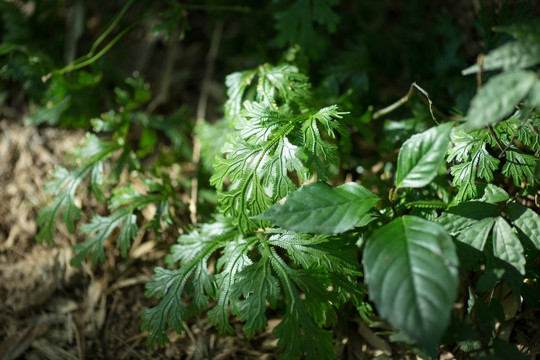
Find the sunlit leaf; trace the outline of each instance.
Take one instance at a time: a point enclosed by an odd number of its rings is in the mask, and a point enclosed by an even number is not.
[[[317,182],[305,186],[289,195],[284,205],[275,205],[267,211],[255,218],[270,221],[283,228],[300,232],[323,234],[330,234],[341,233],[350,229],[358,222],[360,218],[370,210],[380,200],[377,196],[362,186],[355,183],[348,183],[336,188],[330,186],[323,182]]]
[[[414,135],[404,143],[399,153],[396,178],[396,187],[400,188],[405,187],[410,187],[415,188],[422,187],[428,184],[432,181],[444,160],[444,156],[449,143],[449,137],[452,126],[451,122],[430,129],[422,133]]]
[[[535,73],[530,71],[519,70],[517,71],[510,71],[494,76],[484,85],[479,90],[471,102],[471,106],[467,114],[467,123],[470,128],[480,128],[503,119],[515,111],[515,107],[528,93],[538,79]]]

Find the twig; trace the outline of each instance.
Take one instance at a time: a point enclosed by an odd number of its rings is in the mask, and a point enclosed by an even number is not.
[[[216,23],[213,32],[210,47],[206,60],[206,65],[201,92],[198,103],[196,116],[197,116],[196,124],[197,126],[201,125],[206,115],[206,110],[210,88],[210,82],[213,75],[215,60],[217,56],[220,41],[223,28],[223,20]],[[200,157],[201,146],[200,141],[195,135],[193,145],[193,163],[195,168],[195,172],[191,181],[191,192],[189,208],[190,212],[190,220],[194,225],[197,221],[198,182],[199,173]]]
[[[392,112],[400,107],[404,104],[408,102],[413,94],[415,89],[424,95],[428,103],[430,114],[434,122],[438,125],[440,125],[435,116],[433,109],[433,105],[428,93],[418,85],[414,81],[411,85],[407,94],[392,104],[378,111],[373,114],[372,119],[375,120]]]

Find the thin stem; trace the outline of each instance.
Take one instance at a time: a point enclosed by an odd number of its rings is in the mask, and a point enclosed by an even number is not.
[[[372,117],[373,121],[394,111],[409,101],[414,92],[415,89],[424,95],[429,107],[430,114],[434,122],[438,125],[440,125],[436,118],[434,114],[434,109],[432,101],[430,98],[428,93],[415,82],[414,81],[411,85],[407,94],[392,104],[374,113]],[[444,117],[442,113],[435,108],[435,111]]]
[[[96,61],[100,58],[112,48],[121,38],[135,26],[139,23],[138,21],[131,24],[122,31],[114,38],[100,51],[95,55],[83,61],[78,62],[77,60],[73,63],[67,65],[63,68],[56,70],[45,76],[45,80],[49,78],[54,74],[61,75],[71,71],[77,70],[91,64]]]

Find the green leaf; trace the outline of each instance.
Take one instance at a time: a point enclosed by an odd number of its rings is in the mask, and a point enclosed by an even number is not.
[[[452,126],[451,122],[430,129],[419,134],[414,135],[404,143],[399,153],[398,158],[396,181],[396,188],[409,187],[416,188],[425,186],[432,181],[444,160],[444,156],[449,143],[449,137]]]
[[[538,79],[535,73],[530,71],[517,70],[507,72],[494,76],[484,85],[479,90],[471,102],[471,106],[467,114],[468,126],[474,129],[483,127],[503,119],[515,111],[515,106],[528,94],[532,87]]]
[[[252,243],[245,240],[242,236],[237,236],[233,241],[229,240],[226,244],[223,252],[216,265],[220,272],[216,277],[217,296],[218,302],[207,314],[213,325],[217,325],[220,333],[225,334],[234,334],[234,329],[229,322],[229,308],[236,299],[234,298],[233,287],[237,279],[237,274],[253,263],[247,254]]]
[[[521,204],[517,203],[510,203],[507,207],[507,211],[508,217],[512,224],[514,226],[534,244],[536,248],[540,250],[540,217],[537,213]]]
[[[246,71],[233,73],[227,76],[225,80],[225,83],[227,87],[227,93],[228,99],[225,105],[225,113],[228,118],[234,118],[240,114],[244,100],[244,95],[248,87],[251,83],[256,74],[257,70],[248,70]]]
[[[482,133],[474,136],[461,130],[459,130],[451,134],[451,143],[454,145],[448,149],[448,162],[456,161],[460,163],[451,167],[450,172],[453,177],[453,181],[454,185],[459,186],[459,190],[454,201],[457,203],[478,196],[478,189],[476,183],[476,178],[482,178],[489,182],[494,180],[494,173],[498,168],[500,160],[492,156],[486,149],[486,142]]]
[[[469,226],[460,231],[456,239],[481,251],[483,251],[485,245],[489,234],[492,228],[494,223],[494,218],[488,217],[476,222],[475,222]]]
[[[509,34],[519,39],[526,40],[540,40],[540,24],[536,21],[529,22],[522,21],[508,26],[498,26],[494,28],[495,31]]]
[[[58,101],[48,103],[47,106],[41,108],[32,114],[25,120],[25,124],[29,124],[38,125],[43,123],[47,123],[49,125],[55,125],[59,122],[62,115],[68,108],[70,104],[71,100],[71,96],[66,96],[65,98],[57,100]]]
[[[373,206],[379,202],[379,198],[374,194],[362,186],[352,182],[334,188],[323,182],[316,182],[302,187],[289,195],[284,205],[275,205],[262,214],[254,218],[270,221],[285,229],[300,232],[322,234],[332,234],[345,232],[353,227],[363,215],[370,211]]]
[[[498,214],[498,207],[495,205],[478,201],[469,201],[450,208],[447,211],[443,212],[436,222],[440,224],[452,235],[457,235],[463,230],[473,225],[479,221],[488,218],[495,218]]]
[[[509,194],[503,189],[492,184],[478,184],[477,188],[480,196],[479,200],[491,203],[494,203],[506,201],[510,198]]]
[[[207,259],[219,249],[229,244],[235,245],[241,238],[232,226],[230,220],[219,215],[214,222],[202,225],[191,234],[180,236],[177,244],[171,248],[171,254],[165,260],[171,266],[177,261],[181,262],[178,270],[169,270],[159,267],[155,268],[152,281],[146,284],[146,297],[155,296],[161,299],[157,306],[143,311],[141,329],[151,332],[146,344],[152,348],[157,344],[164,345],[168,340],[165,330],[167,325],[180,332],[184,329],[182,321],[187,319],[190,314],[200,314],[202,308],[208,304],[207,296],[215,294],[215,284],[207,268]],[[190,308],[184,305],[182,298],[184,291],[188,292],[191,288],[194,293],[194,302]]]
[[[510,264],[523,275],[525,274],[525,260],[523,247],[519,240],[518,236],[513,231],[509,224],[501,217],[496,217],[493,232],[493,252],[496,257]]]
[[[319,29],[325,27],[328,32],[333,32],[339,21],[339,16],[333,11],[332,6],[336,4],[337,0],[297,0],[290,3],[286,9],[275,14],[275,26],[278,33],[276,40],[281,46],[299,44],[307,54],[313,58],[317,58],[320,54],[325,42],[320,40],[322,35]]]
[[[90,223],[83,224],[80,229],[81,234],[89,238],[83,243],[76,244],[73,250],[77,253],[70,263],[75,266],[79,266],[86,258],[90,253],[92,256],[92,261],[94,265],[99,261],[105,261],[104,244],[111,234],[113,230],[119,226],[123,222],[127,224],[127,229],[122,236],[134,236],[138,231],[136,224],[132,223],[132,209],[117,212],[108,217],[104,217],[96,215],[91,219]],[[130,242],[130,238],[118,238],[124,244]],[[133,232],[133,226],[135,226],[135,232]],[[122,249],[124,253],[127,251]]]
[[[539,162],[540,157],[524,153],[514,146],[510,146],[506,152],[506,161],[502,170],[503,175],[507,177],[512,177],[516,186],[521,186],[521,182],[528,181],[533,185],[539,181],[535,175],[535,169]]]
[[[279,338],[278,345],[286,348],[280,358],[285,359],[299,358],[304,352],[307,359],[336,359],[332,347],[333,340],[331,331],[320,328],[312,317],[322,313],[326,313],[332,306],[332,300],[336,300],[335,295],[328,291],[321,281],[309,281],[311,277],[309,273],[299,271],[288,266],[276,252],[273,247],[269,253],[271,264],[280,281],[284,294],[287,310],[279,325],[274,330],[275,337]],[[304,303],[296,287],[297,286],[306,294]],[[317,304],[315,311],[309,312],[308,303]]]
[[[536,39],[528,39],[526,40],[511,41],[491,51],[485,56],[483,64],[483,70],[486,71],[501,69],[506,71],[511,70],[528,68],[537,64],[540,63],[540,42]],[[461,75],[469,75],[479,72],[479,67],[477,63],[463,70]]]
[[[414,216],[403,216],[376,230],[368,240],[363,256],[365,278],[369,292],[381,316],[385,318],[396,328],[400,328],[420,345],[432,356],[436,356],[436,348],[449,323],[451,310],[457,295],[458,277],[458,260],[452,240],[444,228],[437,224]]]
[[[36,223],[41,228],[37,236],[37,240],[41,242],[45,240],[51,244],[54,238],[53,233],[56,220],[62,212],[62,219],[70,232],[74,232],[75,228],[75,221],[79,219],[82,212],[75,204],[74,200],[77,189],[86,176],[90,175],[90,188],[99,198],[102,194],[99,188],[102,180],[103,160],[121,147],[113,142],[107,142],[99,140],[96,136],[91,135],[87,139],[84,144],[76,153],[76,158],[81,159],[82,163],[80,167],[73,171],[69,171],[62,167],[56,168],[53,173],[53,179],[46,183],[44,191],[56,195],[52,204],[45,208],[40,209]]]
[[[273,309],[276,306],[280,290],[279,280],[271,273],[270,263],[267,256],[255,264],[245,267],[242,271],[237,274],[237,281],[233,286],[233,296],[236,298],[245,297],[239,303],[236,312],[241,321],[245,322],[243,330],[247,337],[251,338],[255,335],[257,331],[263,330],[267,324],[266,311],[266,301],[268,301]]]

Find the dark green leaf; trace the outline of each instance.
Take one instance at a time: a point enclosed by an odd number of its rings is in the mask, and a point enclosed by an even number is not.
[[[323,182],[317,182],[305,186],[289,195],[284,205],[275,205],[267,211],[255,218],[270,221],[285,229],[308,233],[327,234],[341,233],[350,229],[358,222],[360,218],[379,202],[379,198],[374,194],[362,186],[355,183],[349,183],[333,188]]]
[[[457,235],[457,239],[462,242],[467,244],[481,251],[483,250],[489,234],[493,226],[494,220],[493,218],[488,217],[476,222],[465,228]]]
[[[450,321],[450,313],[457,294],[458,276],[458,261],[453,243],[447,232],[438,224],[417,217],[405,216],[395,220],[375,231],[368,241],[363,256],[366,282],[368,286],[369,293],[381,315],[387,319],[394,327],[403,329],[404,332],[418,343],[433,357],[436,353],[436,348]]]
[[[467,228],[481,220],[488,218],[495,218],[498,214],[498,209],[496,205],[477,201],[469,201],[450,208],[446,211],[437,219],[437,223],[441,224],[452,235],[456,235]]]
[[[518,203],[512,203],[507,206],[507,211],[508,217],[514,226],[534,244],[536,248],[540,250],[540,216],[532,210]]]
[[[501,217],[496,217],[493,232],[493,251],[495,256],[511,265],[523,275],[525,274],[525,260],[523,247],[519,240],[518,236],[513,231],[509,224]]]

